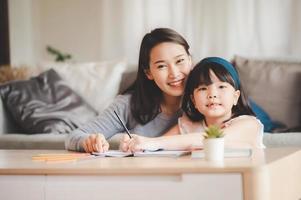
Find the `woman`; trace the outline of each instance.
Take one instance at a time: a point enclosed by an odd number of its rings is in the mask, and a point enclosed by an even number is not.
[[[65,142],[66,149],[71,150],[90,152],[103,152],[109,149],[109,145],[106,139],[110,137],[125,130],[114,113],[114,111],[118,114],[131,132],[142,136],[153,137],[160,136],[176,124],[178,118],[182,113],[180,107],[181,100],[184,90],[186,79],[191,69],[192,65],[191,57],[189,51],[189,45],[183,37],[173,30],[165,28],[160,28],[147,33],[142,40],[139,55],[138,71],[136,81],[128,90],[125,94],[119,95],[107,109],[93,121],[74,131],[68,137]]]

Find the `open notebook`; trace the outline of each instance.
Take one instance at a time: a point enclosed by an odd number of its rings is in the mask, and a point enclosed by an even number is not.
[[[167,151],[167,150],[149,151],[137,152],[133,153],[129,152],[124,152],[117,150],[110,150],[108,151],[103,153],[93,152],[92,154],[97,156],[108,157],[128,157],[132,156],[139,157],[177,157],[188,154],[191,152],[189,151],[179,151],[173,150]]]

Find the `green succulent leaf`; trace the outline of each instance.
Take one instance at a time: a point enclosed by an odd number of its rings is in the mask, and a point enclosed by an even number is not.
[[[204,137],[207,139],[210,138],[219,138],[224,137],[224,135],[222,129],[215,125],[210,125],[205,131]]]

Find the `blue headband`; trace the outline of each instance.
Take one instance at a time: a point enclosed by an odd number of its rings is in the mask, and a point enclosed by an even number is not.
[[[229,73],[234,81],[235,85],[237,88],[237,90],[240,86],[240,82],[239,77],[237,72],[231,63],[226,60],[219,57],[208,57],[204,59],[200,62],[211,63],[215,63],[219,64],[225,68]]]

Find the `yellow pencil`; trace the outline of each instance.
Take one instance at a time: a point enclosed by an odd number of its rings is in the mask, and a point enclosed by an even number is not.
[[[83,156],[92,155],[89,153],[53,153],[55,154],[51,153],[47,154],[47,153],[45,154],[39,154],[36,156],[72,156],[70,155],[75,156]]]
[[[59,163],[70,162],[74,162],[78,160],[74,158],[72,159],[63,159],[59,160],[61,159],[46,160],[44,161],[47,163]]]
[[[74,156],[34,156],[33,155],[32,160],[42,160],[57,159],[66,159],[75,158],[75,159],[80,157]]]
[[[40,154],[33,156],[32,155],[32,160],[39,161],[54,161],[59,160],[57,161],[66,160],[75,160],[80,158],[84,158],[91,155],[88,153],[59,153],[57,154]]]

